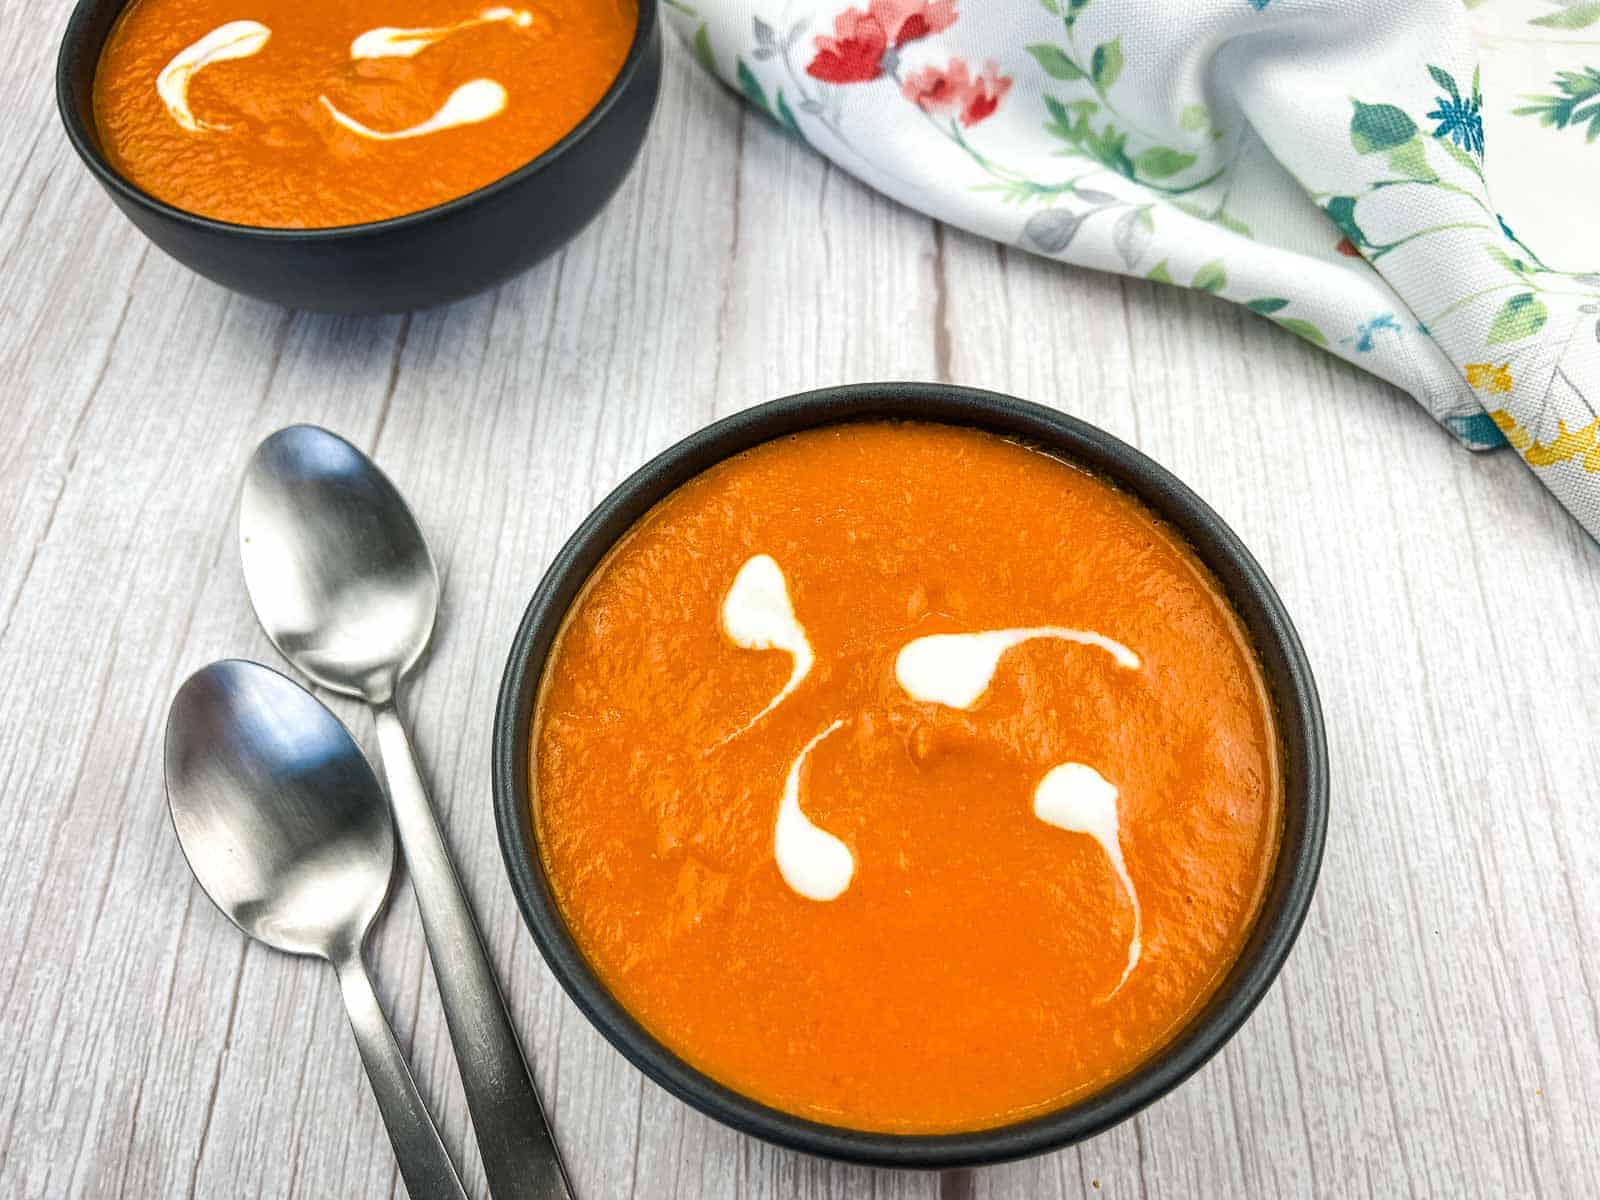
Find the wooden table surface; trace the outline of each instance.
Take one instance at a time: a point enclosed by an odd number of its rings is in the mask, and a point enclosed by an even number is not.
[[[168,700],[188,672],[221,655],[278,662],[248,609],[232,532],[242,466],[259,438],[293,420],[325,423],[370,451],[412,500],[442,566],[446,602],[431,662],[405,696],[428,776],[582,1197],[1167,1197],[1385,1192],[1573,1195],[1600,1176],[1600,759],[1600,553],[1510,455],[1469,456],[1404,395],[1234,307],[1186,292],[1067,269],[947,230],[868,191],[739,106],[670,46],[661,106],[644,156],[612,206],[565,253],[489,296],[405,318],[340,320],[295,314],[232,295],[170,263],[123,220],[70,153],[50,102],[49,62],[63,14],[0,0],[0,76],[9,105],[0,139],[0,1176],[0,1197],[384,1197],[400,1189],[328,969],[247,945],[194,888],[165,815],[159,744]],[[655,452],[718,415],[812,385],[890,378],[947,379],[1009,391],[1080,414],[1160,459],[1207,497],[1258,554],[1296,619],[1321,682],[1335,783],[1319,896],[1287,969],[1242,1033],[1185,1087],[1110,1133],[1052,1157],[945,1178],[847,1168],[780,1151],[721,1128],[647,1082],[596,1034],[549,976],[516,911],[492,833],[488,763],[495,692],[515,621],[557,546],[608,488]],[[411,896],[401,888],[372,945],[378,988],[473,1195],[485,1194]],[[370,721],[332,701],[370,745]]]

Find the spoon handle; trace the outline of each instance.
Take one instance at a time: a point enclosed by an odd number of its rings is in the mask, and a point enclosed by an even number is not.
[[[496,1200],[571,1200],[571,1187],[477,927],[439,829],[403,723],[392,701],[373,706],[384,773],[440,994],[490,1192]]]
[[[466,1200],[463,1187],[421,1098],[372,987],[359,950],[335,964],[347,1012],[372,1089],[387,1129],[410,1200]]]

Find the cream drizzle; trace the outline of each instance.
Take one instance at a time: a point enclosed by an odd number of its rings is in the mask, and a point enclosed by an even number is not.
[[[356,60],[395,57],[411,57],[456,32],[481,25],[505,22],[526,30],[533,24],[533,13],[501,6],[482,10],[476,17],[439,27],[378,27],[360,34],[351,42],[350,57]]]
[[[721,609],[722,628],[732,642],[743,649],[761,650],[778,649],[791,655],[792,664],[789,678],[780,691],[753,717],[737,730],[723,738],[723,743],[745,732],[779,706],[803,681],[814,663],[814,656],[804,629],[796,619],[781,568],[770,555],[758,554],[748,559],[741,567],[725,596]]]
[[[459,126],[478,123],[491,119],[506,108],[508,94],[498,82],[488,79],[474,79],[457,87],[435,113],[421,123],[391,132],[374,130],[339,110],[325,95],[319,96],[320,103],[336,122],[351,132],[373,140],[390,141],[419,137]]]
[[[192,132],[217,132],[229,129],[229,125],[204,121],[193,114],[188,101],[188,89],[194,75],[211,64],[250,57],[262,50],[272,35],[270,29],[254,20],[237,20],[223,24],[182,50],[170,60],[157,76],[156,85],[157,91],[170,116],[182,127]]]
[[[794,760],[788,772],[775,828],[774,849],[777,864],[786,883],[797,893],[811,900],[833,901],[848,888],[854,873],[854,859],[848,847],[838,838],[812,823],[800,808],[800,787],[802,771],[813,749],[843,725],[843,720],[837,720],[809,741]]]
[[[1095,632],[1055,626],[1041,626],[925,636],[909,642],[897,654],[895,667],[898,684],[914,699],[961,709],[971,708],[988,689],[1004,651],[1029,640],[1051,638],[1097,647],[1109,653],[1120,668],[1138,669],[1141,659],[1123,644]]]
[[[1139,961],[1142,953],[1142,916],[1138,895],[1127,870],[1120,845],[1119,822],[1117,805],[1118,789],[1091,767],[1077,762],[1068,762],[1052,768],[1037,785],[1034,795],[1034,813],[1040,819],[1063,830],[1087,834],[1095,839],[1105,854],[1129,900],[1133,911],[1133,929],[1124,970],[1116,986],[1106,998],[1120,990]]]

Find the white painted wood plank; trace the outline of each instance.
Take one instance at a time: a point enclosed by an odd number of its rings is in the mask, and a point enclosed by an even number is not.
[[[396,1175],[325,969],[246,947],[193,888],[163,813],[159,744],[166,703],[185,672],[226,653],[277,661],[251,620],[231,542],[239,471],[257,439],[289,420],[322,421],[374,451],[415,505],[445,572],[445,612],[432,658],[405,698],[425,768],[584,1197],[1148,1197],[1227,1193],[1336,1195],[1359,1189],[1572,1192],[1600,1175],[1600,833],[1587,818],[1600,655],[1600,553],[1509,457],[1469,457],[1400,394],[1219,301],[1058,267],[946,230],[869,192],[738,106],[671,49],[661,111],[644,159],[610,209],[562,255],[493,294],[407,318],[340,320],[293,315],[225,293],[146,249],[70,156],[46,94],[54,35],[0,3],[0,74],[18,98],[0,142],[0,762],[7,826],[0,861],[0,1195],[391,1196]],[[649,1085],[589,1027],[551,979],[519,920],[494,847],[487,767],[494,694],[515,619],[560,542],[607,489],[657,450],[715,416],[810,385],[902,377],[951,378],[1060,405],[1145,448],[1204,493],[1256,550],[1296,617],[1321,681],[1335,769],[1334,815],[1321,893],[1286,974],[1236,1041],[1179,1092],[1112,1132],[1067,1152],[967,1176],[880,1173],[813,1161],[736,1136]],[[410,895],[402,888],[371,946],[380,993],[473,1192],[483,1186]],[[365,715],[330,701],[370,746]]]

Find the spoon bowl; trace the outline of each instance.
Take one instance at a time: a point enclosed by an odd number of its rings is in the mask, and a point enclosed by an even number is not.
[[[218,908],[247,935],[286,952],[338,960],[358,948],[388,896],[396,858],[393,828],[379,783],[354,741],[332,713],[297,685],[263,667],[227,660],[196,673],[181,688],[170,711],[165,753],[169,803],[179,842],[199,883]]]
[[[240,507],[240,547],[248,590],[260,624],[277,649],[308,677],[331,690],[380,704],[391,699],[398,680],[414,666],[427,647],[437,615],[439,594],[438,573],[417,521],[393,484],[368,457],[340,437],[318,427],[295,424],[273,434],[259,445],[247,469]]]

